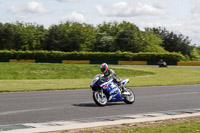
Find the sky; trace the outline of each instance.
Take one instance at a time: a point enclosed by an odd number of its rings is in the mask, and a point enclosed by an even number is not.
[[[191,41],[192,45],[197,44],[195,45],[200,46],[200,0],[0,0],[0,23],[15,23],[16,21],[28,23],[34,23],[38,24],[43,25],[47,28],[54,24],[59,24],[63,22],[70,21],[91,24],[95,26],[104,22],[112,22],[116,21],[118,22],[127,21],[135,24],[142,30],[147,27],[165,27],[167,30],[172,31],[177,34],[182,34],[186,37],[187,35]]]

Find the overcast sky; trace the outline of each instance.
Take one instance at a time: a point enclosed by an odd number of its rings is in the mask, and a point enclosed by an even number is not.
[[[200,0],[0,0],[0,22],[3,23],[10,22],[8,23],[13,23],[17,21],[22,22],[29,22],[43,25],[47,28],[53,24],[59,24],[66,21],[73,21],[90,24],[96,25],[104,22],[111,22],[115,21],[119,22],[123,21],[127,21],[131,22],[135,24],[142,30],[146,27],[166,27],[167,30],[173,31],[178,34],[181,33],[185,36],[187,36],[192,40],[192,44],[196,44],[200,47]]]

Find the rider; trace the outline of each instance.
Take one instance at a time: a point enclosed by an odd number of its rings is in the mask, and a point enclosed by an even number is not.
[[[129,93],[125,91],[124,87],[120,81],[119,77],[115,74],[114,70],[110,69],[108,69],[108,65],[106,63],[102,63],[101,66],[101,71],[104,75],[104,77],[108,79],[113,78],[113,80],[122,90],[122,94],[124,94]]]

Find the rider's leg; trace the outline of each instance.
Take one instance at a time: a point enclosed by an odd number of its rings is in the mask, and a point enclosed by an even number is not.
[[[119,87],[120,88],[123,95],[128,95],[130,93],[126,91],[124,85],[120,82],[117,83]]]
[[[128,95],[130,93],[126,91],[124,86],[121,82],[119,78],[117,78],[113,80],[115,81],[113,82],[117,83],[117,84],[123,95]]]

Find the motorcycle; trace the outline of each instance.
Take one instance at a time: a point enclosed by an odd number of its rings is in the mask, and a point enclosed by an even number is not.
[[[123,101],[127,104],[131,104],[134,103],[135,99],[135,95],[133,91],[129,88],[125,87],[124,88],[127,93],[126,94],[122,94],[122,91],[116,83],[114,83],[113,79],[107,79],[102,75],[104,74],[97,74],[93,79],[90,86],[93,91],[93,99],[96,104],[100,106],[104,106],[108,103],[106,102],[112,102]],[[129,82],[129,79],[123,79],[119,82],[121,82],[123,86],[124,85]]]

